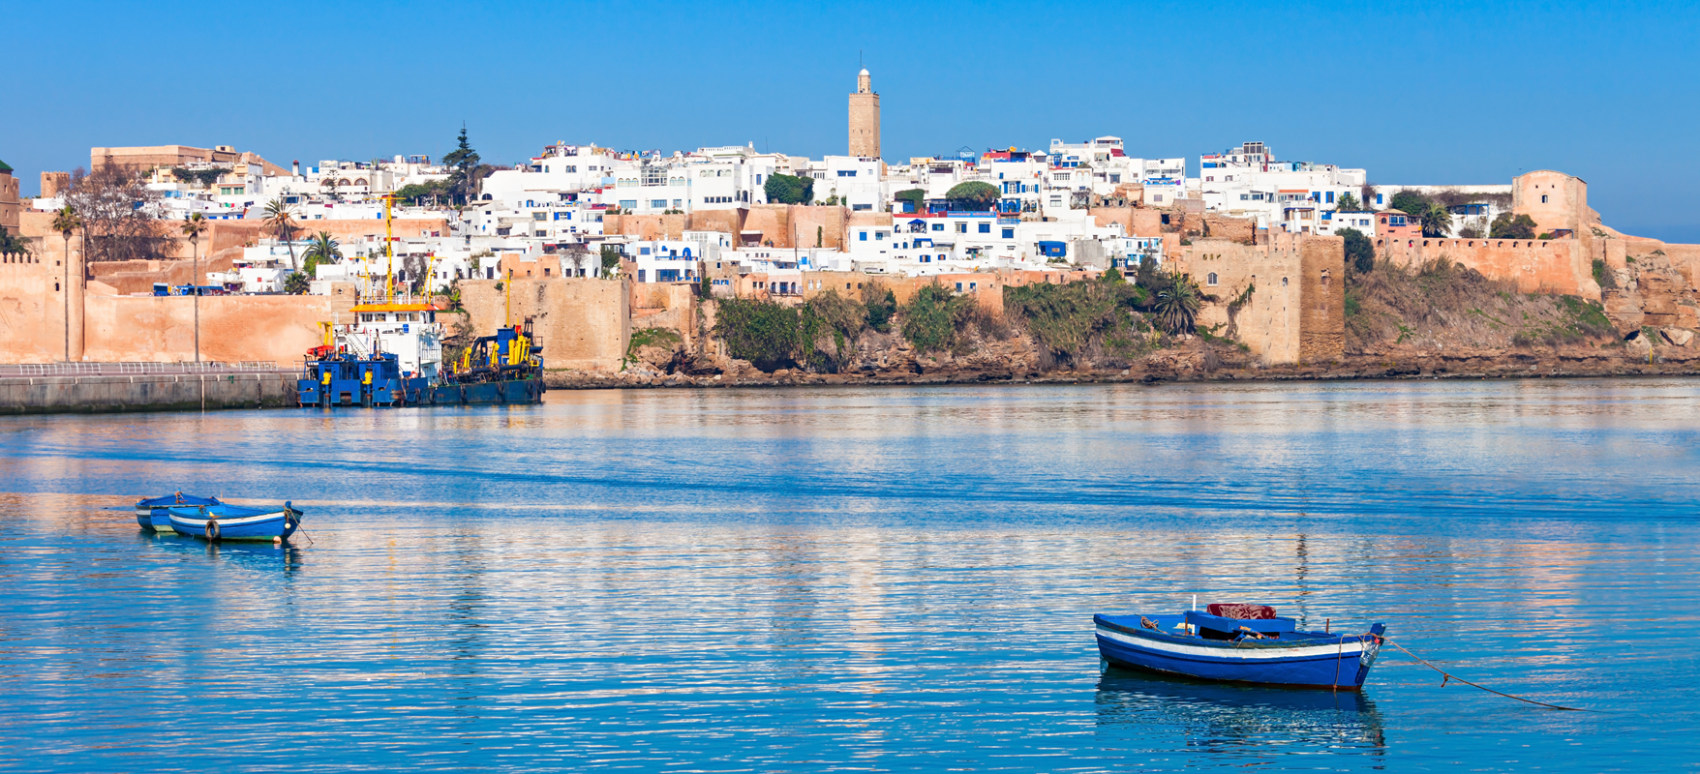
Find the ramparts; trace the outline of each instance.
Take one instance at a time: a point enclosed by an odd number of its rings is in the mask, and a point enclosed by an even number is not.
[[[0,375],[0,414],[104,412],[284,407],[297,405],[296,380],[300,374],[291,370],[262,372],[159,373],[126,375],[93,373],[89,374],[18,376]]]

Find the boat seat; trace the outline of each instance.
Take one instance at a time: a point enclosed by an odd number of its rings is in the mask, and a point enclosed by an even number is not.
[[[1207,606],[1207,611],[1210,615],[1243,620],[1265,620],[1277,618],[1275,607],[1258,604],[1232,603],[1212,603]]]
[[[1296,620],[1291,618],[1275,617],[1260,619],[1244,619],[1234,618],[1196,611],[1187,611],[1185,615],[1185,622],[1199,629],[1206,638],[1212,638],[1211,633],[1215,634],[1215,638],[1223,638],[1227,636],[1236,636],[1242,627],[1267,636],[1296,631]]]

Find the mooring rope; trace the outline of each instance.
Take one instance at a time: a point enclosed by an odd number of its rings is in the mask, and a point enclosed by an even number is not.
[[[1391,645],[1428,667],[1443,675],[1443,687],[1450,681],[1455,681],[1504,697],[1539,706],[1561,711],[1598,712],[1597,710],[1564,706],[1530,699],[1497,690],[1463,679],[1446,671],[1411,651],[1393,640],[1384,638],[1383,642]]]

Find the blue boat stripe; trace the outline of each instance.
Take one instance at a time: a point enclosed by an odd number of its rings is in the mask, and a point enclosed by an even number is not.
[[[1294,656],[1260,659],[1231,658],[1203,656],[1167,651],[1141,649],[1124,642],[1099,635],[1100,640],[1107,641],[1130,651],[1159,657],[1170,660],[1253,667],[1310,663],[1311,662],[1358,661],[1361,651],[1346,651],[1332,655]]]

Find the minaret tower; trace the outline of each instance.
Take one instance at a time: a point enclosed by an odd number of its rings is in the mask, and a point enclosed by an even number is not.
[[[858,75],[856,92],[849,95],[849,135],[848,156],[880,159],[880,96],[871,89],[871,78],[868,70],[863,68]]]

